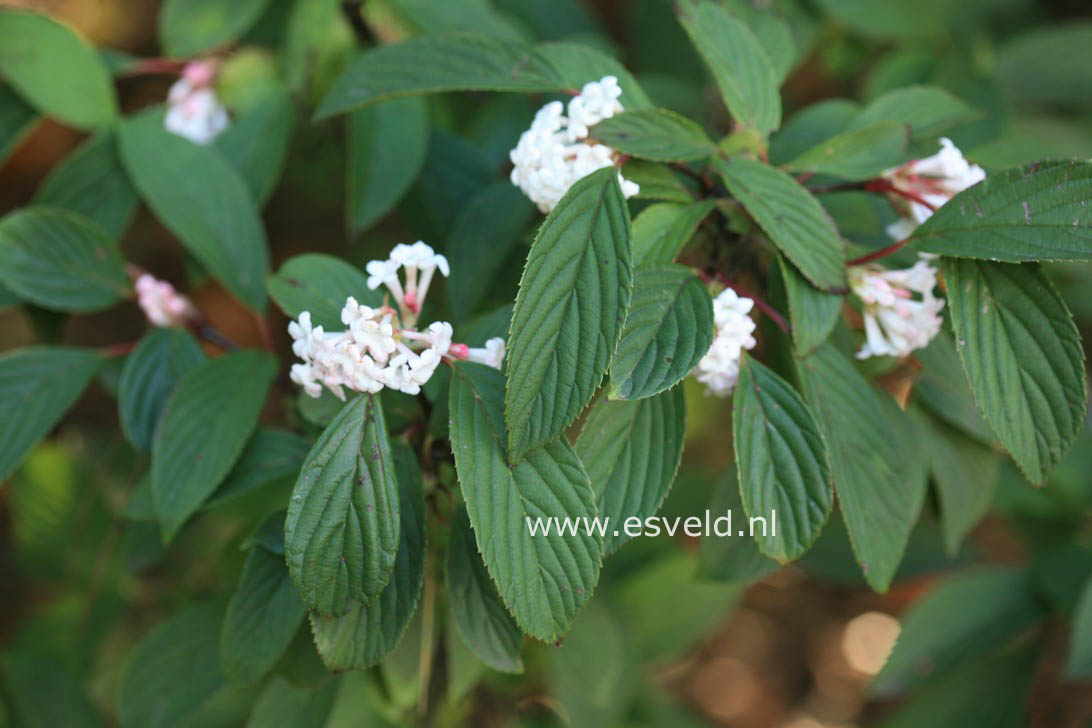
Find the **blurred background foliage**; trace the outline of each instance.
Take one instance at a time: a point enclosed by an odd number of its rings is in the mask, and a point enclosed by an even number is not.
[[[745,727],[1092,725],[1092,689],[1062,676],[1073,612],[1092,567],[1092,445],[1088,430],[1043,490],[1032,489],[1006,460],[948,476],[978,479],[992,497],[986,516],[959,548],[940,523],[937,489],[931,493],[892,591],[880,596],[866,589],[837,516],[802,561],[780,569],[734,538],[699,544],[685,538],[636,539],[607,563],[597,597],[560,648],[534,644],[525,650],[526,674],[512,677],[487,670],[450,630],[422,630],[419,620],[381,669],[331,679],[318,663],[305,625],[268,684],[248,689],[215,682],[179,725],[385,725],[428,704],[441,724],[683,726],[717,724]],[[658,105],[673,108],[724,134],[730,123],[667,0],[368,0],[271,0],[225,65],[219,91],[236,114],[262,101],[264,84],[277,77],[292,91],[295,128],[278,185],[263,212],[275,265],[298,252],[327,252],[357,263],[383,254],[394,243],[422,238],[445,250],[493,235],[493,285],[447,303],[454,322],[512,301],[533,227],[531,206],[507,183],[507,154],[542,100],[514,94],[451,94],[398,103],[427,104],[430,144],[409,192],[393,210],[362,208],[350,200],[378,150],[368,148],[369,119],[309,123],[310,111],[363,39],[383,43],[424,31],[467,30],[538,40],[573,40],[621,58]],[[121,676],[133,645],[198,594],[222,601],[237,579],[245,556],[237,544],[269,514],[261,496],[219,506],[215,518],[198,518],[166,549],[133,491],[147,465],[120,438],[112,392],[118,372],[108,371],[0,493],[0,643],[3,649],[0,725],[97,725],[114,723]],[[772,8],[790,34],[795,62],[782,93],[789,125],[796,110],[830,99],[869,100],[908,83],[941,85],[983,113],[950,134],[969,158],[991,171],[1047,157],[1092,157],[1092,9],[1082,0],[727,0],[740,13]],[[729,409],[688,382],[689,438],[682,470],[663,513],[685,516],[739,504],[732,474]],[[251,316],[205,275],[146,210],[140,210],[122,240],[127,258],[174,281],[181,281],[216,326],[242,344],[258,345],[262,334]],[[150,0],[0,0],[0,4],[40,9],[79,28],[120,69],[131,56],[159,56],[158,4]],[[52,122],[0,118],[1,148],[0,213],[31,202],[56,164],[79,146],[86,136]],[[0,300],[0,351],[42,340],[101,346],[137,338],[145,326],[135,305],[103,315],[66,317]],[[877,245],[891,211],[862,194],[823,199],[853,241]],[[161,628],[184,630],[190,642],[180,671],[216,670],[215,624],[198,612]],[[1050,269],[1089,340],[1092,327],[1092,275],[1087,267],[1057,265]],[[127,113],[162,100],[172,78],[120,73],[121,104]],[[873,681],[901,627],[914,652]],[[269,402],[266,420],[282,422],[296,410],[288,395]],[[883,381],[897,395],[909,385],[909,373],[896,370]],[[929,610],[916,621],[905,613],[925,593]],[[286,358],[285,322],[277,313],[273,331]],[[434,674],[422,683],[421,655],[435,655]],[[931,443],[930,457],[944,457],[945,443]],[[510,223],[498,231],[496,210]]]

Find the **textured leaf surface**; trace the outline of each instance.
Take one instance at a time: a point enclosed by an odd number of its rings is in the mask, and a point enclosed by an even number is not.
[[[916,249],[961,258],[975,258],[1013,262],[1040,260],[1092,260],[1092,211],[1086,203],[1092,196],[1092,163],[1073,161],[1047,161],[990,175],[987,179],[955,196],[914,232],[911,238]]]
[[[381,292],[367,288],[367,278],[360,269],[339,258],[325,254],[307,253],[289,258],[274,275],[270,276],[267,284],[270,295],[286,315],[295,318],[303,311],[310,311],[314,326],[322,325],[328,330],[340,330],[344,327],[339,316],[349,296],[355,297],[360,303],[371,306],[379,306],[382,302]]]
[[[843,299],[841,295],[820,290],[807,281],[795,266],[783,257],[779,257],[779,266],[787,297],[793,342],[798,354],[806,354],[812,351],[826,341],[840,317]]]
[[[1084,358],[1078,331],[1064,302],[1037,266],[1004,264],[970,260],[944,259],[942,269],[946,283],[957,348],[975,400],[1000,440],[1032,483],[1044,483],[1048,473],[1072,444],[1084,421],[1087,399]]]
[[[611,553],[630,539],[621,527],[627,518],[638,517],[642,519],[655,514],[663,503],[674,481],[681,461],[686,427],[686,409],[683,388],[678,387],[641,400],[611,400],[601,397],[591,409],[576,441],[575,449],[590,479],[599,515],[609,518],[614,527],[604,538],[604,553]]]
[[[350,401],[324,431],[307,456],[292,496],[285,525],[287,563],[305,601],[322,615],[342,615],[379,596],[391,577],[399,544],[399,488],[383,414],[378,398],[367,394]]]
[[[719,5],[712,2],[687,0],[678,6],[680,21],[712,73],[726,106],[736,120],[766,136],[780,124],[781,111],[777,77],[770,61],[755,34],[744,24]]]
[[[422,591],[426,542],[426,529],[422,480],[415,453],[405,444],[396,447],[395,467],[397,471],[400,521],[398,550],[390,580],[380,594],[368,604],[356,604],[347,614],[337,617],[324,617],[312,611],[311,623],[315,644],[326,666],[331,669],[362,669],[378,663],[397,645],[415,612]]]
[[[0,220],[0,281],[21,298],[53,310],[77,312],[101,310],[114,304],[130,292],[130,285],[117,244],[97,224],[80,214],[59,209],[31,207],[13,212]]]
[[[347,198],[350,229],[360,230],[368,227],[391,209],[405,193],[424,165],[429,139],[429,116],[425,100],[419,97],[408,97],[357,110],[348,116]]]
[[[749,584],[778,569],[779,564],[761,552],[755,540],[737,535],[743,519],[744,510],[736,470],[732,467],[713,487],[709,502],[709,511],[713,519],[725,519],[713,523],[719,532],[728,536],[703,537],[699,543],[698,576],[705,579],[735,584]]]
[[[833,494],[825,447],[814,417],[801,397],[791,386],[772,371],[744,354],[733,400],[733,441],[744,509],[749,518],[762,517],[768,527],[776,519],[777,527],[753,532],[763,552],[782,562],[796,558],[807,550],[816,539],[832,508]]]
[[[523,662],[520,655],[523,637],[517,625],[502,601],[479,553],[467,513],[461,508],[454,524],[446,561],[446,582],[453,617],[461,636],[477,656],[490,667],[503,672],[518,673],[523,672]]]
[[[703,129],[693,121],[670,110],[659,108],[650,108],[641,110],[626,111],[604,120],[592,128],[590,137],[625,154],[655,161],[688,161],[705,159],[715,153],[716,148]]]
[[[914,470],[905,452],[909,444],[899,439],[903,434],[896,418],[905,417],[887,395],[876,390],[859,374],[850,361],[828,343],[798,361],[807,400],[811,407],[826,445],[837,495],[855,555],[869,585],[878,591],[886,590],[900,562],[910,531],[917,519],[924,495],[924,481],[914,477]]]
[[[291,642],[306,613],[306,607],[290,577],[283,558],[263,548],[251,548],[234,593],[228,603],[220,633],[220,654],[223,673],[228,679],[243,683],[255,683],[270,671]]]
[[[576,535],[560,535],[556,530],[547,535],[530,535],[526,518],[593,518],[596,512],[592,490],[586,473],[571,446],[563,438],[527,452],[518,464],[510,467],[504,446],[504,421],[501,409],[503,378],[498,371],[478,364],[456,364],[450,389],[451,435],[459,479],[479,549],[502,598],[524,632],[549,643],[563,636],[589,598],[598,580],[601,557],[601,541],[580,529]]]
[[[894,121],[882,121],[860,128],[840,133],[820,143],[801,154],[786,165],[792,170],[833,176],[850,180],[868,179],[905,160],[909,138],[910,126]]]
[[[175,57],[191,56],[235,41],[257,21],[268,4],[269,0],[240,0],[227,4],[214,0],[166,0],[159,14],[159,40],[166,54]]]
[[[183,377],[205,361],[205,356],[196,340],[185,329],[169,328],[157,328],[147,333],[126,359],[118,384],[118,411],[122,430],[129,442],[139,450],[147,451],[151,448],[157,426],[172,390]]]
[[[237,459],[256,424],[269,386],[276,372],[276,362],[268,353],[254,351],[240,351],[211,360],[190,371],[175,387],[156,432],[152,448],[152,488],[156,512],[166,539],[170,539],[221,482]]]
[[[0,411],[10,414],[0,419],[0,482],[4,481],[18,466],[31,447],[49,432],[76,400],[104,362],[103,356],[94,351],[63,347],[29,347],[6,352],[0,356]]]
[[[612,398],[636,399],[653,395],[671,388],[692,370],[709,349],[713,338],[713,311],[711,298],[705,287],[689,268],[677,265],[662,265],[639,270],[635,277],[630,309],[611,364],[610,390]]]
[[[307,456],[312,444],[309,439],[289,431],[270,427],[259,427],[250,439],[232,470],[205,505],[209,508],[234,500],[264,485],[289,477],[294,480]]]
[[[262,311],[266,303],[264,283],[269,266],[266,237],[246,181],[215,151],[165,131],[160,113],[146,113],[123,122],[119,137],[122,160],[140,194],[155,214],[209,271],[248,306]]]
[[[81,129],[100,127],[113,122],[118,113],[116,96],[110,75],[98,54],[85,40],[74,33],[68,26],[40,13],[9,8],[0,8],[0,74],[25,99],[44,114]]]
[[[277,87],[263,99],[234,119],[227,129],[216,137],[214,144],[248,186],[253,200],[261,206],[267,201],[275,189],[286,159],[295,120],[295,112],[289,95],[282,89]]]
[[[699,202],[685,203],[662,202],[650,205],[634,218],[632,226],[633,241],[632,245],[634,266],[642,266],[673,262],[693,236],[698,226],[716,204],[712,199]]]
[[[825,291],[845,289],[844,247],[833,222],[816,198],[786,173],[760,162],[740,157],[714,162],[729,190],[753,217],[773,243],[813,285]]]
[[[629,215],[613,167],[595,172],[574,184],[543,224],[531,248],[517,295],[508,343],[507,384],[505,403],[509,456],[516,462],[529,450],[557,438],[587,404],[602,379],[618,339],[629,304],[632,280]]]

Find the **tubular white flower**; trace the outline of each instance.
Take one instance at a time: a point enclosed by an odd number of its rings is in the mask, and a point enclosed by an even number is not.
[[[394,298],[407,325],[412,325],[423,304],[436,269],[446,277],[451,272],[446,257],[435,252],[433,248],[422,241],[418,241],[412,245],[400,244],[395,246],[387,260],[375,260],[367,262],[366,269],[369,274],[367,285],[373,290],[385,284]],[[398,275],[400,268],[405,270],[406,284],[403,288]]]
[[[177,292],[169,282],[157,279],[149,273],[143,273],[138,276],[134,284],[138,303],[149,321],[156,326],[165,327],[184,325],[189,317],[196,311],[192,303],[186,296]]]
[[[168,107],[164,120],[164,126],[168,131],[202,145],[208,145],[229,126],[229,118],[227,110],[217,97],[211,85],[215,75],[215,67],[213,63],[197,61],[187,64],[183,70],[181,78],[173,84],[169,91],[167,102]]]
[[[711,347],[699,362],[693,373],[696,379],[706,385],[707,393],[722,397],[729,395],[738,381],[740,362],[743,350],[752,348],[757,344],[752,334],[757,325],[749,315],[755,303],[752,299],[739,296],[731,289],[726,289],[713,300],[715,333]]]
[[[885,270],[877,266],[863,266],[851,267],[848,272],[850,287],[862,302],[866,341],[856,356],[861,359],[876,356],[904,357],[916,349],[926,346],[939,331],[942,323],[940,313],[944,305],[944,300],[935,296],[936,271],[926,260],[919,260],[913,267],[902,270]]]
[[[502,368],[503,360],[506,353],[506,348],[505,339],[498,337],[487,340],[483,348],[468,348],[466,355],[466,359],[470,361],[481,363],[499,370]]]
[[[958,193],[985,179],[986,173],[981,167],[968,161],[949,138],[940,138],[941,150],[934,155],[909,162],[882,174],[897,189],[911,194],[928,203],[934,208],[939,208]],[[903,215],[903,219],[887,227],[887,233],[898,241],[909,236],[917,226],[926,221],[934,212],[924,204],[893,194],[892,200]]]
[[[550,212],[574,183],[591,172],[613,165],[617,156],[616,151],[605,145],[587,142],[589,127],[624,110],[618,99],[621,91],[614,76],[606,76],[600,80],[587,83],[579,94],[569,102],[567,118],[563,113],[564,108],[560,101],[549,102],[537,112],[530,128],[522,134],[516,146],[509,155],[514,166],[510,181],[518,187],[545,213]],[[625,198],[632,197],[640,191],[637,184],[622,177],[619,172],[619,181]]]

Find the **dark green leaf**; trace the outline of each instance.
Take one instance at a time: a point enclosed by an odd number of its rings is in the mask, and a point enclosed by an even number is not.
[[[453,617],[461,636],[478,657],[492,668],[505,672],[523,673],[523,662],[521,657],[522,633],[504,605],[478,551],[466,509],[460,509],[453,529],[446,562],[446,583]]]
[[[664,200],[681,203],[688,203],[692,201],[692,196],[678,178],[667,165],[640,160],[631,160],[622,166],[625,178],[639,185],[640,190],[635,197],[641,199]]]
[[[1087,399],[1084,359],[1079,333],[1063,300],[1037,266],[994,263],[973,260],[943,259],[942,268],[946,283],[957,347],[976,402],[997,435],[1031,483],[1041,484],[1073,442],[1084,421]]]
[[[192,56],[230,43],[241,37],[258,19],[270,0],[237,0],[228,4],[215,0],[165,0],[159,15],[159,39],[166,55],[174,57]]]
[[[113,238],[119,238],[131,222],[138,205],[137,195],[119,158],[116,139],[113,131],[104,131],[92,137],[55,167],[38,188],[34,200],[35,204],[62,208],[85,215],[97,223]]]
[[[1070,679],[1086,679],[1092,675],[1092,578],[1085,583],[1073,617],[1073,623],[1064,675]]]
[[[688,161],[706,159],[716,152],[716,147],[699,125],[687,118],[667,109],[651,108],[642,110],[626,111],[604,120],[591,129],[590,136],[624,154],[655,161]]]
[[[760,162],[740,157],[717,161],[715,165],[729,190],[756,221],[775,245],[812,284],[824,291],[845,290],[844,247],[834,223],[815,197],[786,173]]]
[[[590,479],[599,514],[614,524],[614,529],[604,535],[604,554],[612,552],[630,539],[622,527],[627,519],[636,517],[642,520],[657,513],[674,481],[681,461],[686,428],[686,409],[682,386],[639,400],[611,400],[601,397],[591,409],[576,441],[575,449]]]
[[[157,328],[145,335],[137,346],[126,359],[119,382],[118,411],[122,430],[129,442],[139,450],[147,451],[151,448],[155,432],[170,394],[179,381],[206,360],[198,342],[185,329],[169,328]]]
[[[916,401],[950,424],[985,444],[997,442],[993,433],[976,404],[965,377],[953,337],[947,330],[942,330],[927,347],[917,350],[915,356],[924,368],[915,381],[913,391]]]
[[[842,306],[842,296],[820,290],[807,281],[795,266],[788,262],[783,256],[778,256],[780,271],[785,287],[788,304],[793,342],[797,353],[803,355],[809,353],[826,341],[840,317]]]
[[[277,185],[287,154],[295,120],[295,113],[289,95],[277,86],[274,91],[243,113],[222,133],[215,138],[214,145],[246,183],[254,200],[260,207],[269,199]]]
[[[101,728],[103,722],[81,684],[66,668],[64,664],[47,658],[31,657],[8,653],[0,662],[6,695],[4,718],[20,728],[51,728],[58,725],[67,728]]]
[[[709,509],[716,533],[702,537],[699,546],[698,576],[710,580],[730,583],[749,584],[778,569],[780,565],[760,551],[755,540],[746,535],[740,536],[738,526],[744,523],[744,510],[735,467],[717,481],[710,496]]]
[[[21,96],[42,113],[81,129],[100,127],[112,123],[118,114],[117,103],[112,80],[100,57],[90,45],[67,26],[43,14],[9,7],[0,9],[0,73]]]
[[[330,670],[361,669],[377,664],[398,644],[415,612],[423,585],[426,544],[426,530],[422,478],[415,454],[406,444],[400,444],[395,450],[395,466],[397,470],[400,526],[398,550],[390,580],[377,598],[367,605],[355,604],[346,616],[324,617],[312,611],[311,624],[316,646],[323,661]]]
[[[269,427],[259,427],[248,442],[231,472],[207,502],[205,507],[214,507],[234,500],[266,484],[290,477],[294,480],[300,469],[310,449],[312,443],[306,438],[288,431]]]
[[[0,356],[0,411],[10,414],[0,419],[0,483],[12,474],[35,443],[47,434],[77,399],[106,360],[96,351],[63,347],[31,347],[6,352]]]
[[[256,424],[269,386],[276,372],[276,362],[268,353],[250,350],[233,353],[205,362],[185,375],[173,390],[155,435],[152,447],[152,489],[157,514],[166,539],[171,539],[185,521],[204,503],[232,468]]]
[[[578,526],[577,533],[562,535],[556,530],[531,536],[529,529],[538,518],[544,527],[548,519],[592,519],[596,514],[594,498],[586,473],[571,446],[563,438],[525,453],[519,464],[510,467],[504,444],[504,422],[501,408],[503,380],[501,373],[483,365],[460,363],[455,366],[450,392],[451,436],[459,479],[479,549],[502,598],[525,633],[550,643],[565,635],[598,581],[601,556],[601,537],[592,535]]]
[[[1088,63],[1089,49],[1092,45],[1092,24],[1072,18],[1053,25],[1039,26],[1006,40],[998,50],[996,76],[1007,97],[1019,108],[1032,110],[1061,108],[1082,113],[1089,110],[1089,100],[1092,95],[1092,71]]]
[[[776,165],[784,164],[796,158],[830,138],[844,131],[853,119],[860,113],[861,107],[857,102],[840,98],[832,98],[817,102],[798,111],[779,129],[771,136],[768,153],[770,162]]]
[[[866,126],[837,134],[802,153],[786,165],[792,170],[832,176],[850,180],[860,180],[872,178],[884,170],[905,160],[909,138],[910,127],[906,124],[894,121],[881,121]]]
[[[315,685],[298,685],[279,675],[268,681],[254,705],[247,722],[247,728],[297,728],[301,726],[334,726],[327,722],[338,696],[341,683],[332,679]],[[358,713],[355,718],[361,717]]]
[[[634,218],[632,226],[632,248],[635,267],[673,262],[693,236],[698,226],[715,205],[715,200],[705,200],[700,202],[688,203],[663,202],[650,205]]]
[[[120,147],[122,160],[139,192],[152,210],[198,260],[233,293],[251,308],[263,311],[266,301],[264,285],[269,266],[266,238],[258,212],[246,183],[217,152],[167,132],[163,127],[161,113],[146,113],[123,122],[120,128]]]
[[[883,121],[891,121],[911,125],[911,141],[917,142],[934,139],[956,125],[980,118],[981,113],[942,88],[930,86],[908,86],[887,93],[870,102],[849,124],[849,129],[861,129]]]
[[[580,90],[588,81],[597,81],[607,75],[615,76],[622,91],[619,101],[628,110],[633,110],[651,107],[652,103],[626,67],[615,58],[602,51],[582,43],[568,42],[547,42],[535,46],[536,51],[554,67],[558,84],[557,91],[567,93]]]
[[[721,5],[749,27],[759,41],[769,60],[779,82],[785,79],[807,49],[800,47],[787,20],[778,14],[779,9],[774,5],[760,5],[747,0],[721,0]]]
[[[33,108],[6,85],[0,84],[0,165],[4,162],[34,125],[38,118]]]
[[[637,399],[650,396],[671,388],[688,374],[709,349],[713,339],[713,311],[711,298],[704,284],[687,267],[671,264],[639,269],[635,276],[631,305],[611,364],[610,379],[610,398]]]
[[[363,305],[378,306],[383,302],[380,292],[367,289],[367,278],[361,270],[338,258],[326,254],[306,253],[289,258],[274,275],[270,276],[267,284],[270,295],[286,315],[295,319],[303,311],[310,311],[314,326],[323,326],[328,330],[338,330],[344,327],[339,316],[348,296],[354,297]]]
[[[928,0],[912,5],[891,0],[817,0],[820,8],[837,20],[868,37],[883,39],[898,38],[928,38],[942,35],[946,29],[945,24],[948,15],[945,11],[947,4],[942,0]]]
[[[508,347],[507,380],[505,403],[509,456],[517,462],[527,451],[557,438],[587,404],[603,377],[620,334],[629,302],[632,276],[629,215],[613,167],[590,174],[572,186],[541,227],[528,256],[514,310]]]
[[[686,0],[677,6],[680,21],[712,73],[726,106],[738,123],[750,127],[764,137],[780,125],[781,113],[778,80],[772,65],[755,34],[720,5],[707,1]]]
[[[457,31],[476,31],[492,37],[498,37],[519,40],[524,38],[523,28],[515,23],[504,13],[497,10],[489,0],[463,0],[453,3],[438,3],[431,0],[393,0],[392,4],[398,16],[402,17],[413,27],[423,33],[439,33]]]
[[[826,452],[818,426],[804,401],[792,387],[772,371],[744,354],[733,400],[733,441],[744,509],[748,518],[763,518],[762,533],[752,532],[762,551],[781,562],[792,560],[806,551],[817,538],[834,504]]]
[[[112,306],[132,290],[117,243],[96,224],[80,214],[58,209],[30,207],[11,212],[0,221],[0,278],[5,286],[22,298],[52,310],[71,312],[97,311]]]
[[[306,613],[306,607],[290,577],[283,558],[263,548],[253,548],[248,555],[234,593],[228,603],[220,633],[220,654],[223,673],[230,680],[245,683],[255,683],[271,670],[290,643]]]
[[[324,431],[304,461],[290,504],[285,526],[287,563],[305,601],[322,615],[339,615],[355,611],[359,603],[369,603],[383,591],[394,569],[399,540],[399,490],[383,413],[376,396],[364,395],[350,401]]]

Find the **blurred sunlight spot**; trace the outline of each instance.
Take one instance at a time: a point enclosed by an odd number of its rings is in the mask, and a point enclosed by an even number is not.
[[[842,636],[842,652],[847,662],[854,670],[870,675],[877,674],[886,661],[900,632],[900,625],[897,619],[885,613],[874,611],[869,611],[859,615],[848,622]]]

